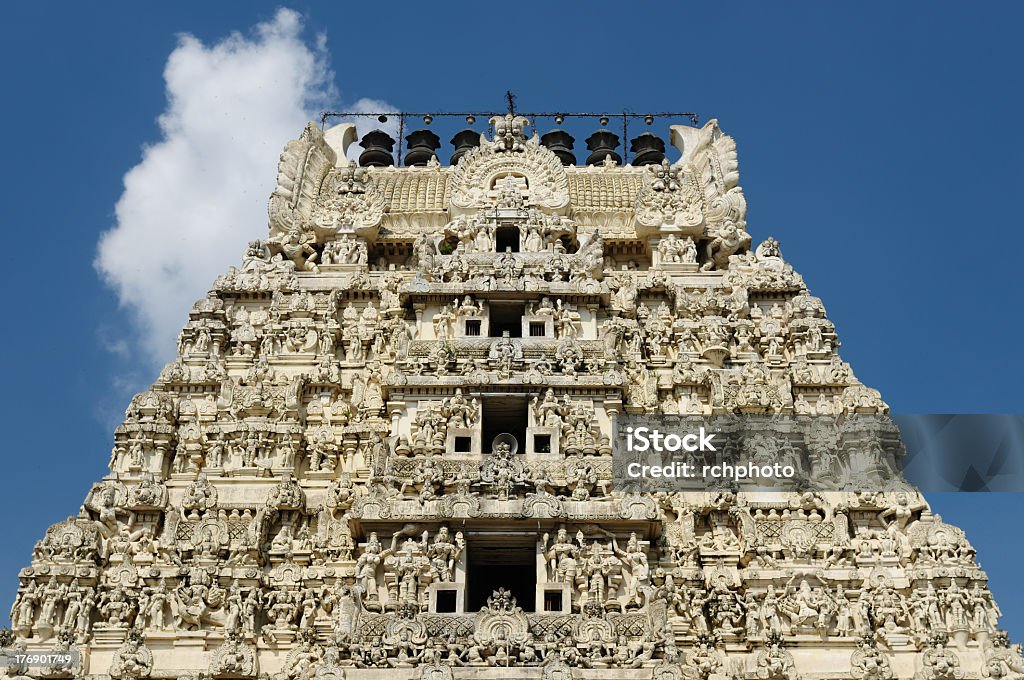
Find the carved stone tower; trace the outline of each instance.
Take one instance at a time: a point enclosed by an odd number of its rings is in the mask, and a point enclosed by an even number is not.
[[[770,237],[752,250],[734,143],[716,124],[671,127],[670,142],[682,156],[670,165],[661,140],[649,133],[634,141],[637,165],[618,165],[615,134],[591,136],[591,166],[576,167],[569,133],[527,134],[528,120],[511,114],[493,118],[494,137],[459,132],[457,165],[439,165],[434,133],[413,132],[405,167],[391,166],[393,141],[383,132],[366,135],[361,166],[345,160],[355,127],[308,128],[285,147],[269,209],[269,238],[251,242],[239,268],[230,268],[192,309],[174,361],[130,404],[115,434],[109,474],[92,488],[78,514],[49,528],[20,577],[11,630],[0,636],[7,658],[19,650],[75,653],[73,665],[13,664],[7,675],[56,678],[331,678],[760,679],[1021,678],[1022,662],[997,628],[998,610],[963,532],[940,521],[918,493],[625,494],[612,487],[611,435],[623,414],[838,413],[886,411],[878,392],[861,384],[839,354],[834,326]]]

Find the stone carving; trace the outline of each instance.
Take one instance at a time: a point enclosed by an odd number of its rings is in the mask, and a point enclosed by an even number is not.
[[[347,229],[358,231],[378,225],[386,209],[386,202],[373,185],[366,169],[357,167],[350,163],[331,172],[324,181],[320,191],[320,197],[309,219],[312,227],[320,238],[328,238]],[[331,249],[332,261],[323,264],[367,264],[367,254],[364,241],[345,238],[334,242],[339,245]]]
[[[487,598],[487,604],[475,615],[473,639],[474,644],[471,654],[485,661],[493,660],[493,665],[508,665],[499,662],[517,657],[517,651],[527,645],[530,639],[529,620],[512,595],[504,589],[500,589]]]
[[[312,244],[315,242],[315,236],[310,232],[304,232],[297,228],[291,228],[281,236],[268,238],[267,245],[273,255],[279,256],[293,264],[296,271],[303,271],[320,272],[316,263],[320,255]]]
[[[1010,648],[1005,634],[1000,634],[995,637],[994,643],[985,660],[981,672],[982,677],[1012,679],[1024,678],[1024,656],[1022,656],[1020,645],[1015,645],[1013,649]]]
[[[1000,613],[964,532],[943,522],[914,489],[855,494],[838,488],[844,465],[879,471],[896,455],[894,440],[859,437],[843,425],[845,415],[887,412],[879,392],[860,383],[839,354],[839,338],[825,311],[770,237],[752,249],[734,144],[714,123],[672,132],[683,153],[676,165],[565,167],[514,114],[493,119],[494,133],[453,167],[360,168],[339,158],[335,143],[350,133],[310,126],[282,154],[266,240],[251,242],[242,257],[191,310],[174,359],[150,389],[133,397],[111,446],[108,475],[90,489],[77,514],[49,528],[20,574],[3,650],[80,649],[80,669],[15,668],[20,677],[358,678],[389,675],[454,680],[500,673],[552,679],[633,677],[663,680],[817,677],[823,664],[855,679],[1021,678],[1024,663],[998,630]],[[753,435],[741,444],[751,460],[805,462],[817,486],[805,493],[750,494],[733,490],[687,494],[622,493],[612,483],[612,431],[622,413],[819,415],[821,424],[803,438]]]
[[[271,197],[269,208],[271,234],[281,234],[308,221],[318,196],[323,179],[336,162],[337,156],[324,139],[322,131],[315,124],[309,123],[299,139],[288,143],[281,157],[278,169],[277,185]]]
[[[210,675],[214,678],[251,678],[256,676],[257,670],[257,663],[255,651],[242,643],[237,635],[231,635],[220,648],[215,651],[210,664]]]
[[[497,444],[494,451],[480,467],[479,476],[481,481],[489,486],[495,496],[500,499],[507,499],[516,489],[528,486],[531,482],[530,471],[522,461],[516,458],[508,442],[502,441]]]
[[[958,680],[966,676],[960,666],[959,656],[946,646],[947,642],[945,635],[940,633],[934,636],[924,650],[920,660],[921,664],[917,677],[922,680]]]
[[[658,243],[658,250],[662,263],[671,264],[697,264],[697,260],[698,254],[696,245],[691,236],[687,236],[680,238],[674,234],[669,234]]]
[[[524,135],[527,119],[510,115],[494,117],[491,122],[495,125],[496,139],[468,152],[454,169],[450,181],[451,205],[461,209],[475,209],[497,205],[500,189],[495,186],[499,177],[523,177],[529,187],[530,200],[535,205],[548,210],[557,210],[567,206],[569,198],[568,185],[565,170],[557,156],[539,143],[536,137],[527,140]]]
[[[783,648],[781,636],[777,635],[768,635],[764,648],[758,653],[755,672],[755,677],[766,680],[796,680],[800,677],[795,670],[795,664],[791,653]]]
[[[878,650],[875,639],[869,635],[859,641],[858,648],[851,656],[851,674],[858,680],[891,680],[894,675],[886,655]]]
[[[645,182],[637,198],[636,220],[643,225],[653,227],[673,227],[682,229],[684,233],[696,227],[691,235],[700,236],[702,231],[701,227],[704,217],[702,207],[702,199],[697,182],[685,176],[682,169],[672,167],[665,158],[660,165],[646,166],[650,169]]]
[[[181,506],[184,511],[196,517],[208,510],[216,507],[218,494],[216,487],[209,481],[205,473],[199,473],[197,480],[187,489],[182,501]]]
[[[108,673],[115,680],[132,680],[151,677],[153,669],[153,654],[140,640],[137,635],[129,635],[128,641],[118,649]]]

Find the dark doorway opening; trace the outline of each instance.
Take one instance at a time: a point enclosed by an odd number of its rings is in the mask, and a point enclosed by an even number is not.
[[[457,593],[453,590],[438,590],[436,594],[436,613],[452,613],[456,612],[457,606]]]
[[[489,320],[489,337],[502,337],[504,332],[508,332],[510,337],[522,337],[522,321],[525,310],[525,303],[493,301],[490,303]]]
[[[524,454],[526,450],[526,434],[528,411],[527,396],[513,395],[507,396],[488,396],[483,399],[482,420],[482,434],[483,440],[481,444],[482,451],[490,453],[492,448],[492,443],[495,437],[503,433],[509,433],[513,435],[518,443],[518,454]]]
[[[520,536],[506,533],[470,535],[467,539],[468,548],[467,563],[467,612],[477,612],[486,605],[487,598],[500,588],[510,591],[517,601],[517,605],[527,612],[535,611],[536,583],[536,555],[535,536],[530,535]]]
[[[519,252],[519,239],[520,235],[518,227],[512,226],[503,226],[497,228],[495,234],[496,252],[503,253],[507,251],[515,252]]]

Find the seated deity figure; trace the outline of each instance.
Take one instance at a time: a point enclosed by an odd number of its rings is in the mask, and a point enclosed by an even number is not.
[[[304,235],[297,229],[293,228],[277,240],[272,242],[285,258],[293,263],[298,271],[306,271],[319,272],[317,265],[318,253],[309,243]]]

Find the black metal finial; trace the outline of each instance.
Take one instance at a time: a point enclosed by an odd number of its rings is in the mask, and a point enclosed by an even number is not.
[[[505,94],[507,102],[508,109],[508,113],[515,116],[515,105],[516,97],[511,90],[507,90]]]

